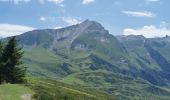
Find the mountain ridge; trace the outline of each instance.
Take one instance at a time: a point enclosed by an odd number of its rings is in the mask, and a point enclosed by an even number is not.
[[[148,93],[148,88],[156,89],[160,90],[162,86],[169,86],[170,79],[168,69],[169,71],[170,55],[168,55],[168,50],[170,50],[169,40],[168,37],[162,38],[158,38],[148,39],[142,36],[113,36],[100,24],[97,22],[87,20],[79,24],[60,29],[56,29],[34,30],[18,36],[16,36],[19,41],[20,45],[22,45],[24,49],[25,53],[23,60],[28,67],[28,71],[30,75],[49,78],[56,79],[65,83],[76,85],[79,85],[87,87],[99,88],[115,95],[116,94],[122,98],[127,98],[124,100],[127,100],[129,97],[134,98],[141,93],[141,95],[147,95],[142,93],[143,92]],[[131,90],[129,91],[123,88],[119,90],[119,86],[123,86]],[[153,96],[157,97],[155,94],[149,93]],[[164,96],[160,94],[160,98],[164,98]],[[162,63],[160,62],[159,58],[162,59]],[[135,91],[140,92],[136,95]],[[132,87],[136,84],[135,88]]]
[[[162,74],[161,70],[163,69],[167,70],[169,65],[169,62],[162,55],[155,51],[155,54],[152,54],[154,48],[152,49],[151,45],[156,43],[156,45],[160,44],[157,42],[161,38],[155,38],[149,39],[142,36],[132,36],[134,35],[126,36],[118,36],[116,37],[112,35],[106,30],[105,30],[103,26],[97,22],[93,21],[85,20],[85,21],[79,24],[60,29],[35,30],[33,31],[27,32],[23,34],[16,37],[20,40],[20,43],[26,48],[30,48],[29,45],[32,48],[37,48],[41,49],[42,47],[45,51],[47,50],[53,55],[57,56],[56,58],[58,59],[57,57],[61,57],[62,59],[66,59],[70,62],[67,64],[70,66],[74,66],[76,65],[79,70],[79,68],[77,62],[74,62],[74,59],[83,59],[78,55],[82,54],[83,56],[81,57],[89,57],[89,60],[93,60],[93,56],[88,56],[92,54],[99,58],[98,60],[101,58],[106,60],[110,65],[117,66],[117,71],[122,74],[129,75],[132,77],[140,77],[145,79],[152,83],[157,84],[157,82],[152,82],[152,79],[150,79],[146,78],[150,76],[153,77],[146,69],[151,71],[151,70],[155,70],[152,68],[157,68],[155,72],[152,73],[156,73],[160,71]],[[137,49],[143,49],[142,53],[151,54],[149,55],[145,55],[149,58],[147,59],[146,59],[141,55],[137,53],[138,51],[135,51],[136,53],[131,52]],[[158,57],[162,57],[162,58],[164,62],[163,64],[158,62]],[[89,69],[87,70],[91,70],[91,66],[95,66],[88,63]],[[101,64],[97,65],[99,69],[104,67],[100,67]],[[168,64],[166,68],[162,65],[166,65],[164,64]],[[146,73],[147,77],[142,74]],[[69,71],[74,73],[76,71]],[[85,64],[84,67],[88,67]],[[96,63],[92,61],[91,63]],[[146,63],[144,65],[144,62],[148,62]],[[107,69],[109,66],[107,67],[104,65]],[[154,78],[153,78],[154,81],[156,79]],[[167,38],[169,37],[164,37]]]

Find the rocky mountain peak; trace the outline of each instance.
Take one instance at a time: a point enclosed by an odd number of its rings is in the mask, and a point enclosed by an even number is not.
[[[105,30],[106,31],[103,26],[99,23],[95,21],[91,21],[87,19],[88,20],[86,20],[78,25],[80,26],[78,27],[86,27],[86,30],[90,30],[93,31],[91,30],[96,31],[104,31]]]

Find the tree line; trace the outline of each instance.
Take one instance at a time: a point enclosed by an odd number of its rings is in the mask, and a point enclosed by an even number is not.
[[[22,58],[24,53],[21,47],[19,47],[18,42],[15,36],[10,38],[9,38],[6,44],[4,44],[1,40],[0,43],[0,84],[5,83],[22,83],[26,80],[24,79],[26,72],[26,68],[27,67],[23,66],[23,63],[21,59]]]

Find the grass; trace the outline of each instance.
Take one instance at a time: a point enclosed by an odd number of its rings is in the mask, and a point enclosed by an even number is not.
[[[91,89],[78,86],[69,85],[58,81],[46,79],[34,78],[29,78],[30,81],[29,81],[27,85],[32,88],[35,92],[35,96],[34,96],[36,100],[114,100],[114,98],[110,95],[107,94],[107,93],[99,91],[100,90]]]
[[[5,85],[0,85],[0,100],[22,100],[22,96],[26,94],[33,94],[33,91],[29,88],[23,85],[15,84],[3,84]]]
[[[25,66],[28,66],[28,70],[32,75],[37,76],[42,76],[55,78],[62,77],[65,75],[66,75],[69,73],[66,71],[70,71],[70,72],[74,71],[75,67],[74,69],[68,60],[67,62],[67,59],[62,60],[64,59],[63,58],[58,56],[59,55],[55,55],[52,51],[48,50],[44,50],[44,48],[33,48],[31,49],[26,49],[25,52],[26,50],[24,57]],[[68,70],[63,70],[62,68],[64,67],[61,65],[65,63],[70,65],[70,66]]]
[[[60,81],[68,84],[74,84],[85,85],[85,83],[81,80],[77,78],[76,79],[76,75],[77,73],[69,75],[65,77]]]
[[[29,77],[26,79],[28,80],[26,84],[25,85],[21,84],[6,84],[0,85],[0,100],[23,100],[23,96],[28,94],[32,94],[32,98],[35,100],[115,100],[115,98],[113,96],[109,95],[106,93],[99,90],[93,89],[77,86],[70,85],[57,81],[43,78]]]

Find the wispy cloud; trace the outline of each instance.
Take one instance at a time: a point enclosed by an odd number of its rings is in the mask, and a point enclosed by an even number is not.
[[[0,2],[11,2],[15,4],[24,3],[30,2],[32,0],[0,0]]]
[[[0,37],[5,37],[17,35],[21,34],[28,31],[34,30],[36,28],[21,25],[7,24],[0,24]]]
[[[123,13],[130,16],[137,17],[147,17],[151,18],[157,16],[155,14],[149,11],[122,11],[122,13]]]
[[[92,3],[96,1],[94,0],[82,0],[82,4],[86,5]]]
[[[159,0],[144,0],[147,2],[157,2],[161,0]]]
[[[57,4],[60,4],[64,2],[64,0],[48,0],[48,2],[53,2]]]
[[[40,18],[41,21],[46,21],[46,17],[43,16],[41,17]]]
[[[45,0],[39,0],[40,3],[43,4],[45,3]]]
[[[57,18],[58,17],[50,16],[42,16],[38,19],[41,21],[45,22],[46,21],[51,22],[55,22]]]
[[[70,17],[64,17],[61,19],[69,25],[73,25],[81,23],[81,21],[76,18]]]
[[[26,3],[34,0],[0,0],[0,2],[11,2],[15,4],[24,3]],[[44,4],[46,2],[52,2],[58,4],[60,4],[64,2],[64,0],[37,0],[42,4]]]
[[[54,27],[54,29],[60,29],[64,27],[61,26],[56,26],[58,27]]]
[[[124,29],[123,34],[124,35],[142,35],[146,37],[147,38],[162,37],[166,37],[164,36],[169,35],[170,37],[170,30],[165,27],[157,27],[153,25],[148,25],[150,26],[145,26],[141,28],[134,29],[132,28],[128,28]]]

